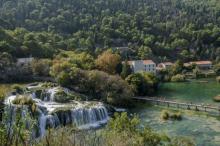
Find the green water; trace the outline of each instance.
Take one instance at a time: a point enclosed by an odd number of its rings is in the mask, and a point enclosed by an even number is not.
[[[211,104],[220,105],[220,103],[217,103],[212,100],[213,97],[219,94],[220,94],[220,84],[215,81],[215,79],[203,79],[199,80],[195,80],[190,82],[178,83],[165,83],[160,85],[160,88],[157,94],[157,96],[165,97],[167,99],[173,100],[186,102],[201,103],[206,103]]]
[[[143,125],[147,125],[149,126],[157,132],[164,133],[171,136],[185,136],[190,138],[194,140],[197,146],[220,146],[220,121],[215,117],[211,117],[207,115],[202,114],[190,113],[186,113],[190,111],[182,111],[183,120],[179,121],[170,121],[172,120],[165,121],[161,120],[160,115],[160,114],[163,109],[160,107],[147,107],[143,108],[132,109],[133,114],[134,113],[138,113],[139,116],[141,120],[141,124]]]
[[[136,108],[131,111],[132,113],[136,113],[140,116],[141,120],[141,124],[145,125],[145,124],[150,126],[156,131],[165,133],[172,136],[187,136],[191,138],[195,141],[197,146],[220,146],[220,121],[218,117],[213,117],[203,113],[194,112],[185,110],[182,111],[183,119],[182,121],[168,121],[164,122],[164,121],[160,119],[160,112],[166,107],[156,107],[158,106],[149,107],[149,105],[145,105]],[[220,85],[213,79],[205,79],[201,81],[205,80],[209,82],[194,81],[185,83],[166,83],[161,85],[157,96],[166,97],[166,99],[180,101],[198,103],[203,103],[207,104],[220,105],[220,103],[215,103],[211,98],[219,94],[220,94]]]

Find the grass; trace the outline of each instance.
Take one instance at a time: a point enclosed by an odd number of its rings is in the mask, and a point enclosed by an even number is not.
[[[23,87],[25,84],[0,84],[0,100],[2,100],[6,97],[5,96],[9,95],[7,94],[12,91],[14,87],[15,87],[19,85],[21,87]]]
[[[9,93],[7,92],[11,92],[9,91],[12,90],[11,86],[10,86],[6,84],[1,85],[0,83],[0,100],[4,100],[5,96]]]

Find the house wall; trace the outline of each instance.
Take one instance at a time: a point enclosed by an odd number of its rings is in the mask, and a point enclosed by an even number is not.
[[[133,61],[132,66],[133,73],[134,71],[135,73],[138,72],[142,71],[147,72],[157,73],[156,72],[156,64],[155,63],[149,64],[144,64],[143,61]]]
[[[199,68],[204,69],[211,69],[212,67],[212,65],[210,64],[201,64],[197,65]]]

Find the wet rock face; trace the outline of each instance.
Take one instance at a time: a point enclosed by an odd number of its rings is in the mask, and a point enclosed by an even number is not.
[[[3,101],[0,100],[0,121],[2,121],[4,109],[4,106]]]
[[[53,128],[64,125],[72,124],[79,128],[85,129],[99,126],[106,123],[109,118],[108,113],[106,108],[103,103],[98,102],[76,101],[73,92],[65,88],[59,87],[55,87],[43,88],[37,84],[36,87],[32,86],[29,91],[29,96],[36,106],[35,112],[32,114],[37,121],[37,136],[43,136],[47,128]],[[13,95],[6,98],[5,103],[7,105],[11,105],[15,107],[17,106],[21,107],[19,104],[21,102],[16,102],[17,104],[13,104],[13,101],[16,101],[18,97],[17,95]],[[22,98],[18,100],[20,100],[24,103]],[[26,106],[30,106],[28,103]],[[27,109],[34,108],[31,107]],[[34,112],[30,110],[29,112]]]

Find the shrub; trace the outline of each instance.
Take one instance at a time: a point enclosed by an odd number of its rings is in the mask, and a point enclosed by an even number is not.
[[[33,74],[35,75],[42,76],[49,76],[50,67],[52,63],[51,64],[51,60],[47,59],[38,59],[33,60],[31,65]]]
[[[216,74],[219,75],[220,75],[220,63],[216,64],[215,64],[213,68]]]
[[[57,86],[57,84],[55,83],[49,82],[45,82],[40,85],[43,87],[48,88]]]
[[[170,112],[166,110],[163,110],[161,113],[160,117],[162,118],[160,119],[167,120],[171,119],[174,120],[181,120],[182,118],[182,116],[180,112]]]
[[[169,112],[167,110],[163,110],[161,113],[160,117],[162,118],[160,119],[167,120],[168,120],[170,116],[169,117]]]
[[[133,92],[131,88],[127,82],[123,80],[120,76],[110,75],[104,72],[93,70],[95,71],[90,71],[86,73],[86,85],[85,89],[87,89],[89,93],[95,97],[99,97],[98,98],[103,100],[110,104],[119,105],[123,105],[125,106],[129,104],[130,102],[131,97],[133,96]]]
[[[4,100],[5,96],[5,92],[4,94],[1,90],[0,95],[0,102]]]
[[[216,102],[220,102],[220,95],[216,95],[218,96],[213,97],[213,100]]]
[[[220,82],[220,76],[218,76],[217,78],[216,76],[216,80],[219,84]]]
[[[181,120],[182,118],[181,113],[179,112],[175,113],[170,114],[170,118],[173,120]]]
[[[54,98],[54,99],[56,102],[65,103],[71,100],[71,97],[66,93],[62,90],[59,90],[59,91],[55,93]]]
[[[18,95],[12,102],[13,104],[22,105],[32,105],[36,102],[29,96],[25,95]]]
[[[16,93],[23,94],[24,91],[23,87],[17,84],[16,84],[12,86],[12,89],[14,89]]]
[[[110,51],[108,50],[104,52],[100,55],[98,57],[95,62],[97,68],[110,74],[115,74],[117,69],[116,69],[118,65],[118,63],[119,65],[121,61],[121,57],[117,54],[114,54]]]
[[[178,74],[174,76],[172,76],[171,81],[174,82],[184,82],[185,80],[185,75]]]

